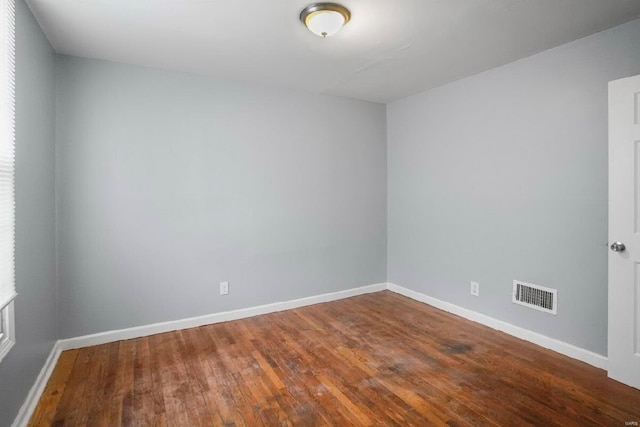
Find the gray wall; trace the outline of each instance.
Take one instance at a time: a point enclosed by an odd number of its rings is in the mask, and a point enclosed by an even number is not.
[[[386,281],[386,109],[384,105],[261,87],[221,82],[190,75],[72,57],[58,57],[56,75],[59,296],[61,338],[188,317],[325,293]],[[219,281],[230,281],[230,295],[219,296]]]
[[[0,365],[0,426],[7,426],[11,424],[34,382],[57,338],[56,322],[55,241],[54,153],[54,53],[24,2],[19,0],[16,5],[16,218],[16,286],[18,294],[15,304],[16,344]]]
[[[607,354],[607,81],[640,73],[640,20],[498,68],[388,105],[388,277],[391,282],[602,354]],[[513,278],[559,289],[559,313],[555,316],[511,304],[511,291]],[[481,283],[480,297],[470,296],[468,284],[471,280]]]

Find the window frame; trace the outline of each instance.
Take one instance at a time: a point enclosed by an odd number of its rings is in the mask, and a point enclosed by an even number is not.
[[[2,264],[4,268],[10,265],[10,269],[2,272],[0,311],[0,363],[5,358],[16,342],[15,329],[14,300],[16,296],[15,267],[15,205],[16,201],[15,192],[15,6],[15,0],[0,0],[0,96],[0,120],[2,127],[0,137],[0,144],[2,148],[1,167],[3,172],[1,197],[3,226],[7,226],[10,231],[2,235]]]
[[[0,310],[0,363],[9,352],[15,343],[15,333],[14,310],[14,301],[12,301]]]

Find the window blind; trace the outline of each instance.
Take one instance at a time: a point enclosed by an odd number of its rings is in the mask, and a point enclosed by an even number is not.
[[[16,295],[15,286],[15,124],[15,5],[14,0],[0,0],[0,310],[10,303]]]

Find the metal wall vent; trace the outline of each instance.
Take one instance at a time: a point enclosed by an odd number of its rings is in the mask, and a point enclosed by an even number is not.
[[[513,285],[513,295],[512,302],[541,311],[553,314],[557,314],[557,290],[537,285],[514,280]]]

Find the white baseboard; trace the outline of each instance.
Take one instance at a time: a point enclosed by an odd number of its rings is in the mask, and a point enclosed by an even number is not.
[[[387,289],[387,283],[380,283],[336,292],[323,294],[284,302],[280,302],[242,309],[165,322],[93,334],[57,341],[62,350],[74,349],[117,341],[130,339],[217,323],[235,320],[302,307],[310,305],[338,300],[368,293],[378,292]]]
[[[607,358],[598,354],[493,318],[391,283],[381,283],[367,286],[288,301],[269,304],[248,308],[184,319],[88,335],[57,341],[47,359],[17,416],[11,427],[26,427],[37,405],[62,351],[141,337],[222,322],[235,320],[343,299],[359,295],[389,290],[448,312],[476,322],[525,340],[602,369],[607,369]]]
[[[607,369],[608,365],[608,361],[607,357],[544,335],[534,332],[488,316],[429,296],[397,285],[392,283],[387,283],[387,289],[417,301],[425,303],[434,307],[503,332],[521,339],[525,340],[567,356],[584,362],[601,369]]]
[[[372,285],[282,302],[269,304],[243,309],[160,323],[100,333],[67,339],[58,340],[52,350],[18,414],[11,427],[26,427],[37,405],[62,351],[129,339],[200,326],[245,318],[297,308],[315,304],[338,300],[364,294],[382,291],[387,289],[387,282]]]
[[[11,427],[26,427],[37,405],[51,375],[56,365],[62,351],[59,345],[59,342],[56,342],[53,347],[27,397],[19,411]]]

